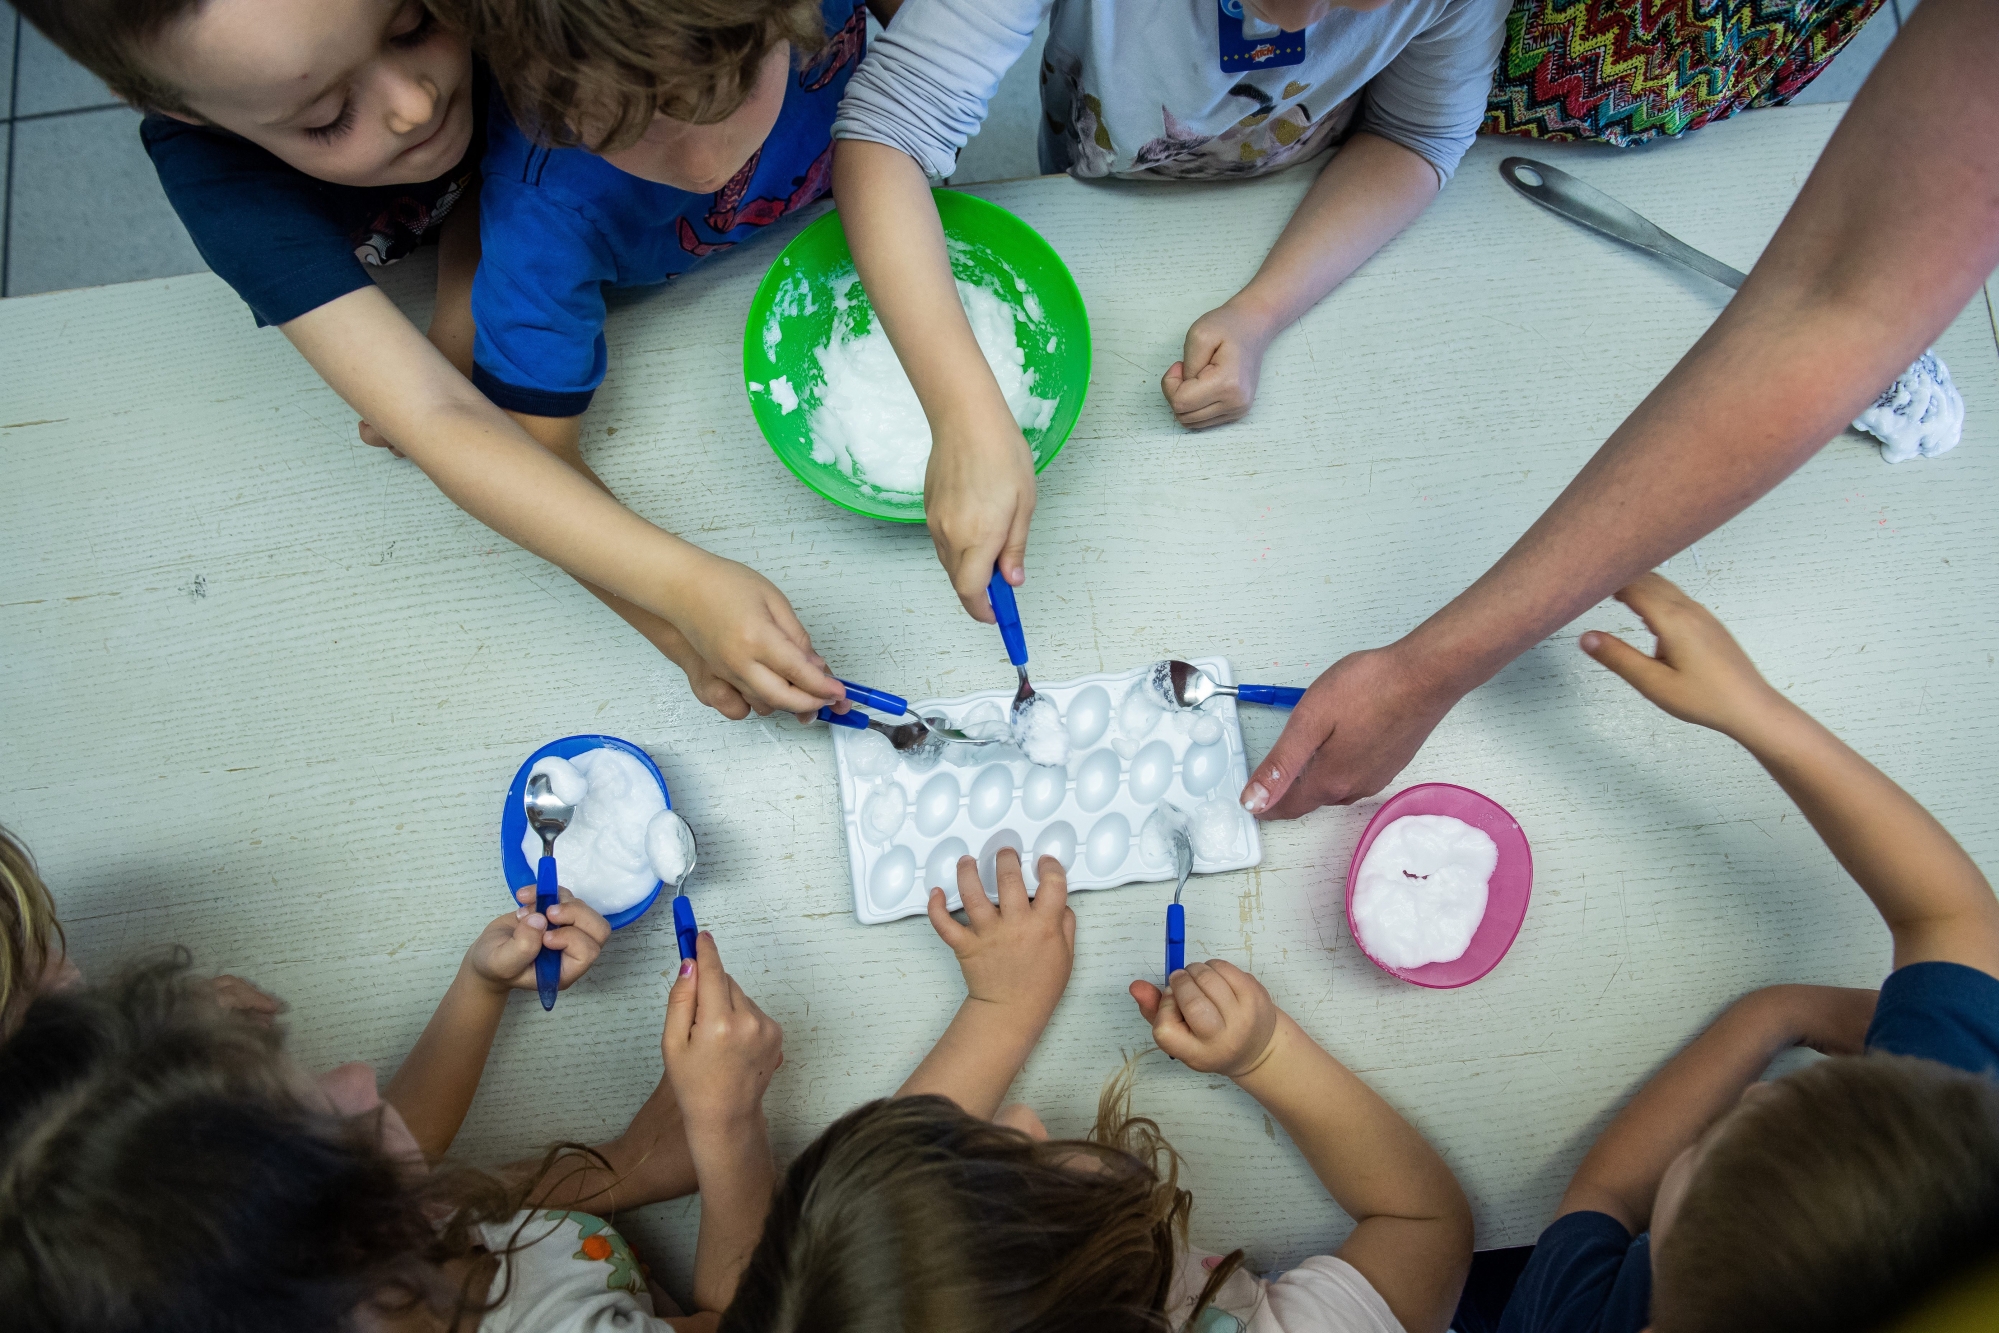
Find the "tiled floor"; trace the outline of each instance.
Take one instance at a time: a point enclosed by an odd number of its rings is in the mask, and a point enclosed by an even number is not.
[[[0,2],[0,163],[0,294],[11,296],[199,271],[203,263],[168,205],[137,139],[138,114],[118,104],[100,82],[71,62]],[[958,184],[1036,174],[1037,72],[1045,25],[1034,46],[1003,80],[984,131],[965,148],[953,181]],[[1851,99],[1916,0],[1887,0],[1880,14],[1800,100],[1811,103]]]

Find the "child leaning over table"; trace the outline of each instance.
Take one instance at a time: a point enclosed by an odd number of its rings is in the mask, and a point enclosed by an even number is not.
[[[1999,899],[1952,837],[1906,793],[1765,682],[1716,618],[1659,575],[1648,574],[1619,593],[1658,638],[1655,658],[1594,630],[1581,646],[1666,712],[1736,739],[1778,780],[1881,913],[1893,939],[1893,970],[1879,991],[1775,985],[1739,999],[1639,1092],[1586,1155],[1517,1283],[1500,1325],[1508,1333],[1637,1333],[1806,1332],[1877,1329],[1982,1275],[1991,1299],[1999,1249],[1999,927]],[[1757,1081],[1777,1051],[1806,1044],[1834,1057],[1769,1083]]]
[[[472,387],[473,329],[466,302],[478,259],[479,160],[484,151],[487,83],[463,36],[443,29],[418,0],[23,0],[15,7],[57,45],[145,114],[140,135],[167,196],[209,267],[233,287],[261,324],[276,325],[329,385],[364,418],[362,436],[408,456],[457,504],[508,538],[563,568],[686,672],[695,697],[733,718],[781,708],[802,713],[843,696],[782,593],[754,570],[708,553],[625,510],[596,480],[573,445],[553,456]],[[435,237],[439,242],[437,307],[427,341],[373,283],[372,272]],[[754,26],[780,5],[764,0],[743,21]]]
[[[1002,75],[1025,50],[1042,15],[1050,25],[1041,71],[1041,170],[1085,178],[1230,179],[1265,174],[1335,151],[1249,283],[1221,306],[1195,317],[1160,385],[1178,422],[1192,429],[1233,421],[1249,411],[1268,344],[1420,214],[1455,170],[1482,118],[1509,4],[1500,0],[908,0],[856,75],[839,112],[834,180],[843,225],[868,294],[925,410],[934,440],[924,487],[926,516],[942,562],[969,614],[990,621],[985,591],[995,563],[1019,585],[1036,491],[1032,455],[981,354],[955,292],[940,225],[925,183],[951,175],[958,151],[979,127]],[[1133,272],[1170,291],[1177,275],[1139,254]],[[1235,237],[1213,237],[1211,263],[1239,256]]]
[[[989,900],[969,856],[957,868],[966,921],[953,919],[936,889],[927,907],[933,926],[958,957],[968,993],[941,1038],[894,1096],[850,1111],[807,1147],[785,1174],[721,1328],[728,1333],[1114,1333],[1126,1331],[1441,1333],[1448,1323],[1470,1259],[1470,1210],[1450,1171],[1420,1135],[1368,1086],[1309,1038],[1253,977],[1225,962],[1200,963],[1172,975],[1166,992],[1142,980],[1130,988],[1160,1047],[1191,1071],[1226,1075],[1283,1125],[1327,1190],[1357,1223],[1338,1249],[1266,1280],[1246,1271],[1241,1249],[1221,1258],[1192,1249],[1187,1236],[1192,1197],[1177,1186],[1179,1159],[1152,1121],[1129,1114],[1130,1065],[1101,1092],[1096,1126],[1087,1140],[1051,1141],[1033,1111],[999,1104],[1040,1037],[1071,975],[1076,924],[1059,861],[1043,857],[1031,901],[1014,851],[996,856],[997,903]]]
[[[0,1300],[22,1333],[184,1329],[345,1333],[350,1330],[523,1333],[713,1327],[713,1316],[681,1317],[607,1219],[614,1212],[704,1189],[693,1289],[698,1304],[725,1305],[761,1221],[774,1174],[759,1102],[781,1056],[781,1031],[728,978],[706,934],[669,995],[662,1044],[667,1073],[620,1138],[593,1148],[564,1143],[495,1175],[438,1159],[450,1142],[475,1090],[507,991],[534,988],[533,960],[544,933],[510,914],[487,926],[419,1042],[380,1098],[367,1065],[346,1064],[315,1080],[284,1056],[282,1034],[221,1009],[205,987],[180,975],[186,958],[130,969],[106,986],[82,986],[36,1001],[0,1055],[0,1253]],[[566,898],[578,919],[546,938],[564,951],[564,985],[586,970],[608,928],[596,914]]]

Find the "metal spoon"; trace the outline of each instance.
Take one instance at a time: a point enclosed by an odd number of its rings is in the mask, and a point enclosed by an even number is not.
[[[1166,932],[1166,975],[1169,980],[1173,973],[1184,968],[1185,922],[1184,910],[1180,902],[1181,894],[1192,870],[1193,855],[1189,838],[1185,829],[1176,824],[1172,832],[1175,856],[1177,880],[1173,899],[1168,909]]]
[[[1026,712],[1031,708],[1056,706],[1039,696],[1032,687],[1028,673],[1028,654],[1013,591],[996,563],[988,588],[989,601],[994,611],[1010,660],[1017,668],[1019,683],[1010,714],[1012,740],[1024,736]]]
[[[528,825],[541,837],[543,852],[537,868],[536,910],[547,920],[547,911],[559,902],[557,867],[553,852],[554,841],[566,828],[574,814],[574,806],[563,803],[556,797],[546,774],[536,773],[529,777],[523,804]],[[537,991],[543,1010],[552,1010],[556,1001],[561,967],[561,952],[544,946],[535,958]]]
[[[1221,684],[1193,664],[1175,660],[1155,664],[1149,681],[1167,707],[1195,709],[1217,695],[1235,697],[1242,701],[1288,708],[1296,705],[1306,692],[1299,688],[1249,684],[1235,685]]]
[[[688,835],[688,856],[686,866],[679,878],[666,886],[673,890],[672,911],[679,956],[683,961],[696,957],[696,945],[698,930],[686,888],[694,873],[698,862],[698,841],[692,828],[683,818],[681,822]]]

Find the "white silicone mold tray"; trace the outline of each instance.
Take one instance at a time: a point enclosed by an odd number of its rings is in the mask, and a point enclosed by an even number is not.
[[[1226,872],[1260,864],[1262,848],[1256,823],[1236,802],[1248,773],[1235,700],[1220,695],[1196,711],[1169,711],[1153,703],[1148,666],[1035,688],[1060,707],[1072,746],[1066,768],[1036,767],[1014,746],[947,746],[926,764],[896,753],[878,732],[832,729],[857,918],[870,925],[924,912],[931,885],[944,887],[953,910],[960,906],[954,870],[959,856],[975,854],[988,895],[993,895],[993,858],[1003,845],[1019,851],[1031,886],[1038,855],[1055,855],[1067,868],[1072,891],[1172,878],[1170,846],[1141,836],[1146,821],[1163,802],[1187,812],[1196,827],[1196,873]],[[1014,691],[1010,688],[911,705],[917,713],[941,712],[959,726],[1002,725]],[[1230,662],[1215,656],[1194,662],[1222,684],[1235,682]]]

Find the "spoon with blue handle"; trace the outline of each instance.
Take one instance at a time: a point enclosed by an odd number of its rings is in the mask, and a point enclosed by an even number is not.
[[[695,959],[698,930],[686,888],[698,863],[698,844],[690,826],[670,809],[655,816],[647,832],[648,858],[658,865],[662,856],[671,855],[671,851],[654,852],[656,830],[660,838],[673,838],[684,831],[685,841],[676,850],[684,854],[684,866],[671,882],[662,877],[662,883],[673,891],[672,912],[679,956],[683,960]]]
[[[524,798],[524,810],[528,824],[541,838],[543,850],[537,869],[536,909],[547,922],[549,909],[559,902],[557,866],[553,853],[554,840],[565,830],[573,815],[574,806],[563,803],[556,797],[546,774],[537,773],[530,775]],[[562,953],[543,945],[534,962],[538,996],[545,1012],[554,1008],[559,987]]]
[[[1031,709],[1056,706],[1037,694],[1030,682],[1028,672],[1028,653],[1013,590],[996,563],[988,588],[989,601],[994,611],[1010,661],[1017,668],[1019,684],[1011,709],[1012,735],[1017,738],[1028,734],[1027,715]]]
[[[1185,967],[1184,950],[1186,934],[1184,910],[1180,901],[1181,893],[1191,872],[1193,856],[1190,841],[1186,832],[1176,827],[1172,833],[1174,847],[1177,881],[1173,899],[1168,909],[1166,927],[1166,976],[1169,981],[1172,974]]]
[[[1186,709],[1196,708],[1217,695],[1233,696],[1243,702],[1263,704],[1286,708],[1294,707],[1306,692],[1300,688],[1253,684],[1229,685],[1220,683],[1192,664],[1175,660],[1155,666],[1152,680],[1167,706]]]
[[[1005,744],[1004,738],[975,737],[953,727],[942,716],[926,715],[914,721],[888,724],[855,709],[838,714],[829,707],[822,707],[817,715],[822,722],[854,729],[873,729],[887,737],[895,750],[913,754],[939,742],[975,745]],[[850,702],[891,712],[899,716],[910,716],[907,702],[902,697],[843,680]]]

